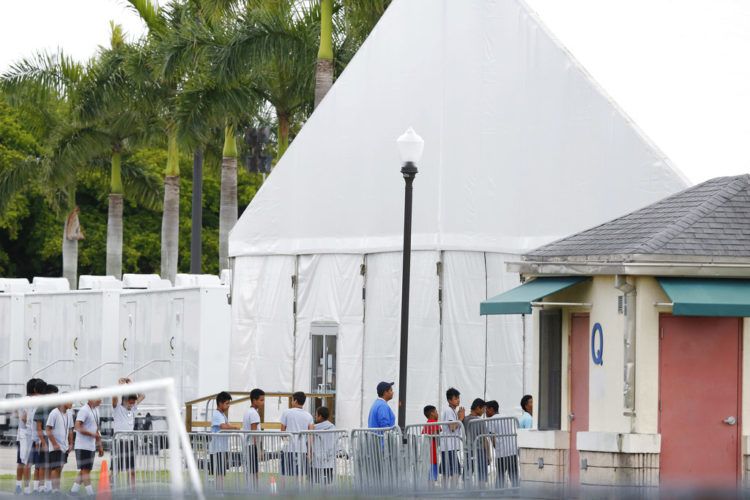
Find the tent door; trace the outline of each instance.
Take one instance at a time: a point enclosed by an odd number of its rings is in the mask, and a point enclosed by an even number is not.
[[[312,355],[311,366],[312,370],[311,377],[311,393],[336,393],[336,376],[337,368],[336,364],[337,350],[338,324],[327,322],[312,322],[311,327],[311,351]],[[332,421],[335,421],[335,400],[312,397],[312,413],[320,406],[328,406]]]

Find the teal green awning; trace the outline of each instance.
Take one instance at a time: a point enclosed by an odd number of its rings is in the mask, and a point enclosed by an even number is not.
[[[682,278],[657,278],[658,282],[673,304],[672,314],[679,316],[750,317],[750,279]]]
[[[530,314],[532,310],[531,303],[589,279],[585,276],[568,276],[564,277],[543,277],[537,278],[480,303],[480,315],[515,314]]]

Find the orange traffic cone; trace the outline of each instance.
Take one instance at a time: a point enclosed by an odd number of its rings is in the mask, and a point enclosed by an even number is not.
[[[100,472],[97,490],[97,500],[102,499],[111,500],[111,492],[109,478],[109,471],[108,464],[106,459],[101,461],[101,470]]]

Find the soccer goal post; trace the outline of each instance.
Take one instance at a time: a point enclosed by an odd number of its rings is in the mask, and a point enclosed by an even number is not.
[[[180,415],[179,407],[175,392],[174,380],[170,377],[156,380],[146,381],[100,388],[79,390],[74,392],[25,397],[16,399],[0,400],[0,413],[30,408],[53,408],[67,403],[82,402],[129,395],[162,392],[166,400],[167,442],[167,456],[169,471],[169,489],[172,497],[181,497],[185,494],[183,472],[186,468],[192,490],[191,494],[203,500],[204,496],[202,484],[189,438]]]

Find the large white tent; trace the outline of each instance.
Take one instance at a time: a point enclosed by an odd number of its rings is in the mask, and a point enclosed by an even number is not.
[[[517,0],[396,0],[303,129],[240,219],[230,237],[230,255],[234,258],[231,381],[233,389],[312,390],[311,328],[319,322],[336,325],[336,413],[338,425],[355,426],[365,422],[378,380],[397,381],[403,217],[403,183],[395,139],[410,125],[425,139],[425,152],[415,181],[407,419],[416,420],[425,404],[443,405],[445,388],[455,385],[463,394],[465,404],[475,397],[497,399],[505,411],[512,411],[536,372],[523,369],[523,355],[533,358],[521,318],[479,317],[479,301],[518,284],[518,276],[505,271],[505,263],[531,248],[631,211],[687,187],[686,181],[546,29],[525,4]]]

